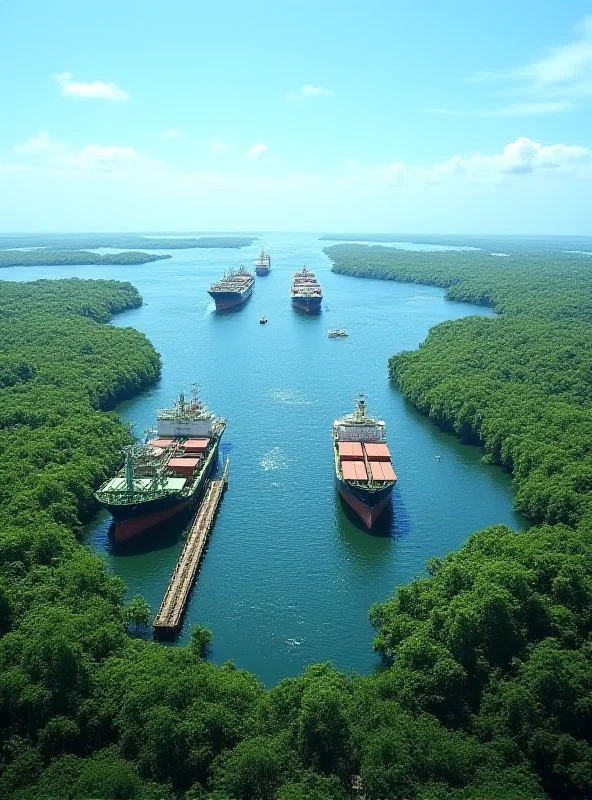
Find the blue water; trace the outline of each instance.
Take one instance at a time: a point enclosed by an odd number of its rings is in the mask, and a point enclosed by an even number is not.
[[[434,324],[472,314],[490,315],[487,309],[445,300],[441,290],[423,286],[350,278],[332,274],[321,243],[315,235],[269,234],[245,250],[173,250],[173,259],[140,266],[15,268],[2,270],[2,278],[24,280],[75,275],[129,280],[141,291],[146,305],[115,317],[113,325],[136,327],[148,336],[163,357],[162,381],[150,391],[119,408],[124,420],[135,422],[138,436],[155,421],[155,410],[168,405],[194,382],[212,409],[229,420],[223,448],[231,457],[230,480],[187,614],[182,642],[192,622],[208,625],[214,633],[213,659],[218,663],[232,658],[238,666],[253,670],[268,686],[314,662],[331,659],[341,669],[368,672],[377,664],[367,612],[372,603],[388,597],[397,585],[421,574],[427,558],[457,549],[470,532],[497,522],[521,528],[525,521],[511,509],[513,492],[509,475],[481,462],[481,452],[441,432],[405,402],[388,380],[387,358],[395,352],[417,347]],[[356,394],[366,392],[371,411],[385,420],[398,481],[394,496],[394,514],[386,519],[381,535],[369,535],[348,516],[334,490],[331,427],[334,418],[352,409]],[[108,539],[109,518],[103,513],[88,530],[88,542],[127,583],[130,594],[142,593],[156,612],[182,545],[182,531],[171,527],[167,538],[148,540],[125,551],[114,550]],[[216,316],[206,288],[229,266],[252,265],[262,244],[271,253],[273,269],[268,277],[258,278],[252,300],[239,312]],[[324,289],[324,312],[318,317],[305,317],[291,310],[289,294],[290,275],[304,264],[315,271]],[[346,327],[349,340],[328,340],[328,328]],[[257,322],[263,312],[270,320],[265,327]]]

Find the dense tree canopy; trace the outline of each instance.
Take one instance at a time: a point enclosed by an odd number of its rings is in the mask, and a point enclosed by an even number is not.
[[[135,251],[129,251],[117,253],[99,254],[88,251],[75,249],[67,250],[61,250],[49,248],[39,248],[30,250],[0,250],[0,268],[24,266],[42,266],[49,265],[53,266],[68,265],[137,265],[172,258],[169,254],[158,255]]]
[[[22,234],[18,235],[0,234],[0,251],[12,248],[46,247],[56,250],[71,250],[94,249],[105,247],[128,249],[168,250],[202,248],[240,248],[250,246],[255,239],[251,236],[237,236],[161,237],[111,233],[113,234]]]
[[[132,329],[106,327],[110,314],[142,303],[129,283],[74,280],[0,286],[0,800],[81,800],[117,798],[144,800],[343,800],[351,796],[376,800],[500,800],[585,799],[592,786],[592,647],[592,534],[586,519],[588,498],[589,342],[581,322],[567,314],[545,319],[525,295],[513,300],[528,309],[490,320],[470,319],[437,327],[417,353],[398,356],[390,367],[406,394],[439,422],[484,445],[489,456],[515,472],[521,506],[538,501],[533,518],[552,522],[517,534],[500,525],[472,535],[459,552],[428,564],[429,577],[413,581],[370,612],[385,669],[372,676],[346,676],[327,664],[316,665],[266,691],[253,676],[229,662],[217,668],[206,659],[211,633],[197,626],[187,647],[166,647],[141,637],[149,610],[140,596],[125,604],[125,588],[77,538],[82,524],[94,511],[93,489],[114,469],[129,435],[108,408],[159,377],[159,358],[145,337]],[[557,293],[584,309],[585,297],[557,277]]]
[[[376,606],[370,615],[377,630],[376,646],[393,664],[388,674],[396,683],[398,699],[412,711],[433,713],[448,726],[472,731],[482,740],[503,737],[527,757],[548,792],[555,797],[581,797],[592,788],[591,667],[592,543],[592,262],[584,254],[516,252],[500,259],[483,252],[442,253],[408,252],[379,247],[339,245],[328,250],[336,272],[364,277],[422,282],[446,287],[448,297],[492,305],[502,314],[496,318],[470,317],[436,326],[418,351],[400,353],[389,360],[390,373],[406,397],[440,426],[484,447],[486,458],[512,472],[517,487],[516,504],[534,523],[548,523],[518,534],[497,527],[474,535],[459,552],[429,566],[433,577],[399,589],[395,599]]]

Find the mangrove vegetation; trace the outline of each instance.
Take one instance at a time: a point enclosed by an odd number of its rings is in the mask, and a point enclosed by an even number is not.
[[[135,250],[165,250],[207,248],[229,248],[236,249],[250,246],[256,238],[251,236],[177,236],[173,237],[131,234],[104,234],[0,234],[0,249],[45,247],[57,250],[76,250],[105,248],[115,248]]]
[[[584,800],[592,789],[592,526],[590,520],[590,339],[585,320],[590,301],[589,279],[577,260],[543,266],[534,262],[501,269],[463,263],[454,274],[455,259],[412,261],[375,249],[331,252],[340,272],[438,283],[461,295],[469,292],[503,311],[498,319],[467,319],[437,327],[418,352],[396,356],[389,368],[407,396],[439,423],[486,447],[488,456],[514,472],[521,505],[539,525],[518,534],[501,525],[473,534],[459,552],[428,562],[428,573],[370,611],[385,669],[372,676],[344,675],[328,664],[316,665],[266,691],[254,676],[228,662],[218,667],[207,660],[210,632],[196,626],[186,647],[163,647],[145,637],[147,606],[140,596],[125,603],[125,587],[81,542],[81,527],[96,510],[92,492],[117,464],[129,434],[111,411],[115,402],[158,380],[159,356],[140,332],[105,325],[111,314],[142,303],[131,285],[112,281],[42,281],[0,285],[0,800],[83,800],[113,798],[184,800],[472,800]]]
[[[171,258],[171,254],[149,254],[144,252],[132,251],[118,253],[100,254],[82,250],[61,250],[49,248],[39,248],[30,250],[0,250],[0,268],[28,266],[40,266],[99,265],[103,266],[112,265],[138,265]]]

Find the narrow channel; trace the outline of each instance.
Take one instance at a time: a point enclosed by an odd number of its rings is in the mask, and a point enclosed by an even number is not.
[[[312,663],[331,659],[339,669],[367,672],[379,663],[371,648],[372,632],[367,615],[371,604],[388,596],[396,586],[422,573],[426,559],[456,549],[472,531],[500,521],[517,529],[526,523],[512,508],[512,480],[498,468],[482,463],[479,448],[462,445],[412,409],[388,380],[387,358],[398,350],[417,348],[435,323],[470,315],[492,315],[488,309],[445,300],[442,289],[335,276],[317,235],[268,234],[244,250],[175,250],[171,260],[133,267],[61,267],[5,269],[2,276],[11,281],[69,276],[130,280],[144,296],[145,306],[115,317],[112,324],[143,330],[163,357],[163,376],[158,386],[117,408],[124,420],[134,422],[137,436],[154,423],[156,409],[169,405],[181,391],[196,383],[212,411],[229,419],[222,452],[231,458],[230,480],[187,613],[181,642],[186,640],[191,623],[206,624],[214,633],[213,661],[231,660],[254,673],[268,686]],[[331,433],[333,419],[352,409],[357,393],[367,394],[370,412],[386,420],[389,444],[399,479],[392,512],[379,536],[366,533],[344,510],[334,490]],[[182,529],[115,550],[108,537],[109,517],[102,513],[88,529],[88,542],[126,582],[130,594],[142,593],[156,613],[183,543]],[[206,289],[228,266],[252,266],[262,242],[273,256],[270,276],[258,278],[252,300],[238,313],[217,316]],[[291,273],[305,264],[316,273],[324,289],[324,310],[319,317],[302,317],[290,308],[289,289]],[[346,327],[349,339],[328,340],[327,330]],[[267,326],[257,324],[262,313],[269,317]]]

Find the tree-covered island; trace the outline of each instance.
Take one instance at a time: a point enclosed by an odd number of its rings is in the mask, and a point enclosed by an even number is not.
[[[19,234],[0,234],[0,249],[44,247],[59,250],[79,250],[105,248],[103,247],[136,250],[167,250],[205,248],[205,249],[222,248],[238,249],[250,246],[256,239],[252,236],[183,236],[173,237],[130,234]]]
[[[40,248],[29,250],[0,250],[0,268],[27,266],[47,266],[76,265],[80,266],[93,265],[139,265],[170,258],[171,254],[151,254],[143,252],[129,251],[119,253],[99,254],[82,250],[55,250],[51,248]]]

